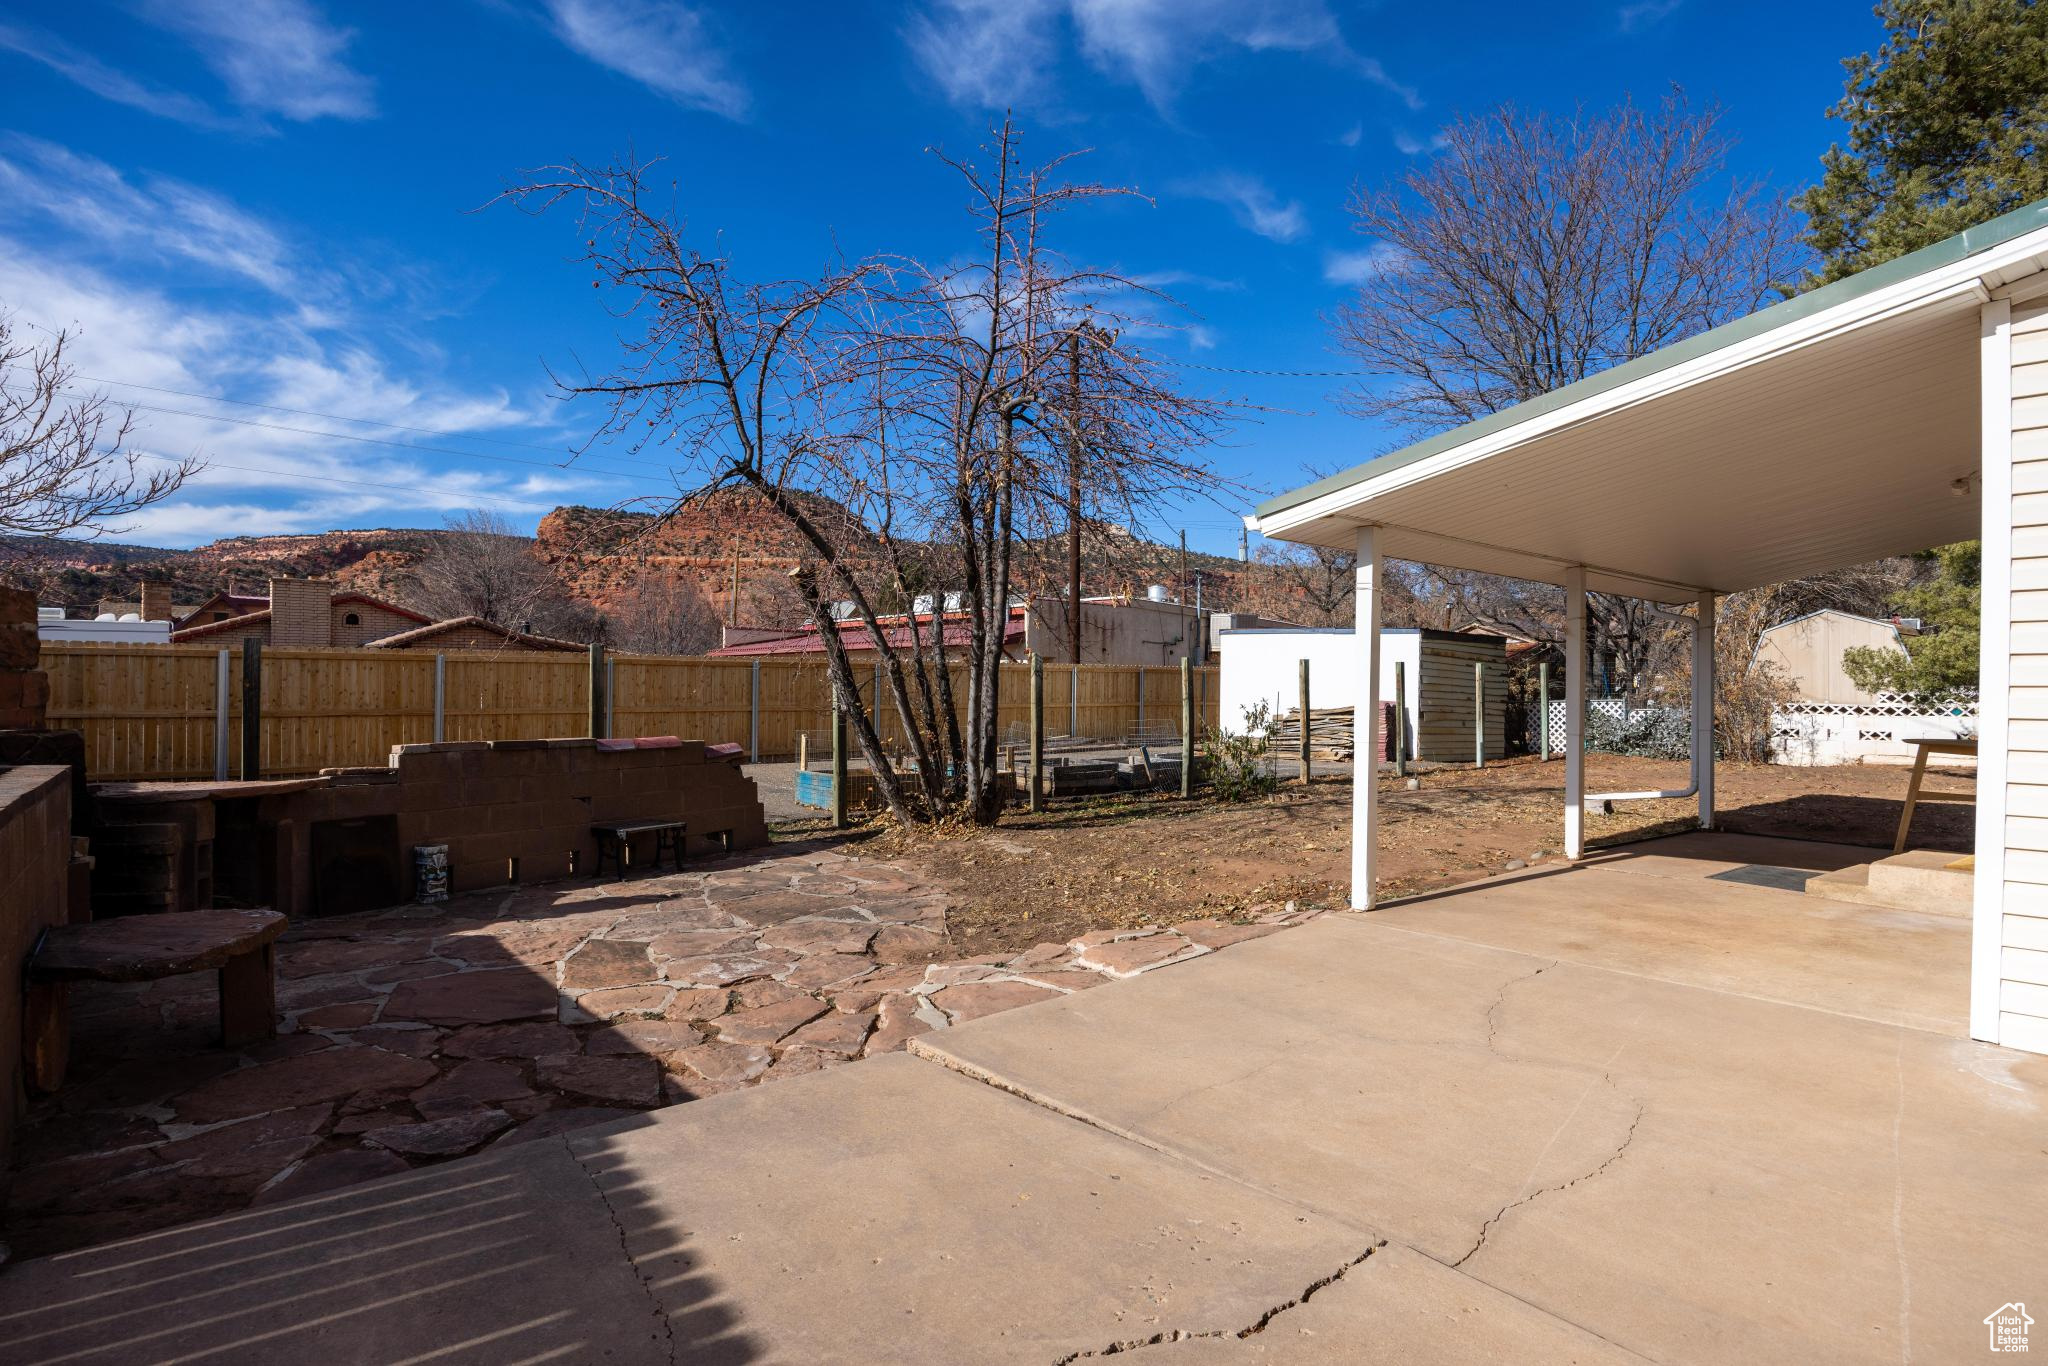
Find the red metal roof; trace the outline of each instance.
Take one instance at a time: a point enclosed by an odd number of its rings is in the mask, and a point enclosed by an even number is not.
[[[708,657],[737,657],[823,654],[825,649],[822,636],[813,628],[806,628],[802,633],[787,637],[723,647],[708,652]],[[899,614],[878,618],[891,649],[910,650],[912,627],[908,618]],[[845,648],[850,651],[872,650],[875,646],[864,621],[837,622]],[[972,624],[966,617],[955,614],[948,617],[943,632],[947,648],[965,648],[971,640]],[[1005,647],[1022,640],[1026,631],[1025,608],[1013,608],[1004,635]],[[916,617],[918,633],[929,644],[931,614]]]

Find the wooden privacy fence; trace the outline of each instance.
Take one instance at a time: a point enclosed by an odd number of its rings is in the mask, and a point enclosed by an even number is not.
[[[447,653],[266,647],[263,651],[259,722],[263,773],[272,776],[311,774],[324,767],[383,766],[393,745],[448,740],[526,739],[590,734],[591,669],[584,655],[500,652]],[[243,665],[240,648],[45,642],[41,661],[51,680],[50,725],[84,732],[89,775],[96,780],[200,779],[239,772]],[[824,732],[830,724],[830,691],[823,660],[772,657],[720,659],[617,655],[604,658],[602,732],[617,735],[669,735],[743,745],[761,761],[792,758],[801,732]],[[1046,731],[1106,740],[1177,734],[1180,686],[1178,666],[1046,666]],[[1028,721],[1028,664],[1004,664],[999,685],[999,735],[1020,738]],[[1194,669],[1197,716],[1206,725],[1217,720],[1217,670]],[[872,666],[856,663],[863,698],[872,706],[878,680]],[[885,707],[879,725],[891,748],[902,739],[893,707]],[[952,671],[956,708],[966,707],[966,669]]]

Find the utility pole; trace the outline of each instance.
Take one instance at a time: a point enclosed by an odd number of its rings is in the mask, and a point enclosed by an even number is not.
[[[1241,527],[1240,532],[1240,563],[1248,563],[1249,559],[1248,539],[1249,535],[1247,528]]]
[[[739,596],[740,557],[738,544],[736,538],[733,545],[733,556],[727,618],[728,625],[737,626],[737,607]]]
[[[1072,664],[1082,663],[1081,494],[1083,458],[1081,422],[1081,336],[1078,330],[1069,337],[1070,384],[1069,443],[1069,517],[1068,540],[1069,584],[1069,629]]]
[[[1179,534],[1179,568],[1178,599],[1185,604],[1189,595],[1189,585],[1187,559],[1186,533],[1184,527]]]

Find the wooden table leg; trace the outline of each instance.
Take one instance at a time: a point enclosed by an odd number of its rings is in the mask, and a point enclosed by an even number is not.
[[[68,1063],[68,984],[61,982],[30,981],[27,985],[24,1003],[23,1035],[24,1081],[30,1092],[46,1094],[56,1091],[61,1086]]]
[[[1907,844],[1911,824],[1927,764],[1928,752],[1927,747],[1919,746],[1896,835],[1893,854],[1903,853]]]
[[[232,957],[219,971],[220,1014],[222,1041],[226,1047],[238,1047],[275,1037],[277,1026],[273,945],[267,943],[250,952]]]

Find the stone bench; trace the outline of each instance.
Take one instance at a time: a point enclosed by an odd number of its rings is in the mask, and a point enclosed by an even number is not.
[[[29,1036],[44,1039],[63,1034],[63,986],[74,981],[140,982],[207,970],[218,970],[222,1044],[238,1047],[275,1036],[277,1023],[273,944],[286,926],[286,917],[272,910],[207,910],[131,916],[47,929],[31,955],[25,972],[31,987]],[[62,1042],[52,1051],[56,1075],[36,1078],[41,1089],[53,1089],[62,1076]]]

